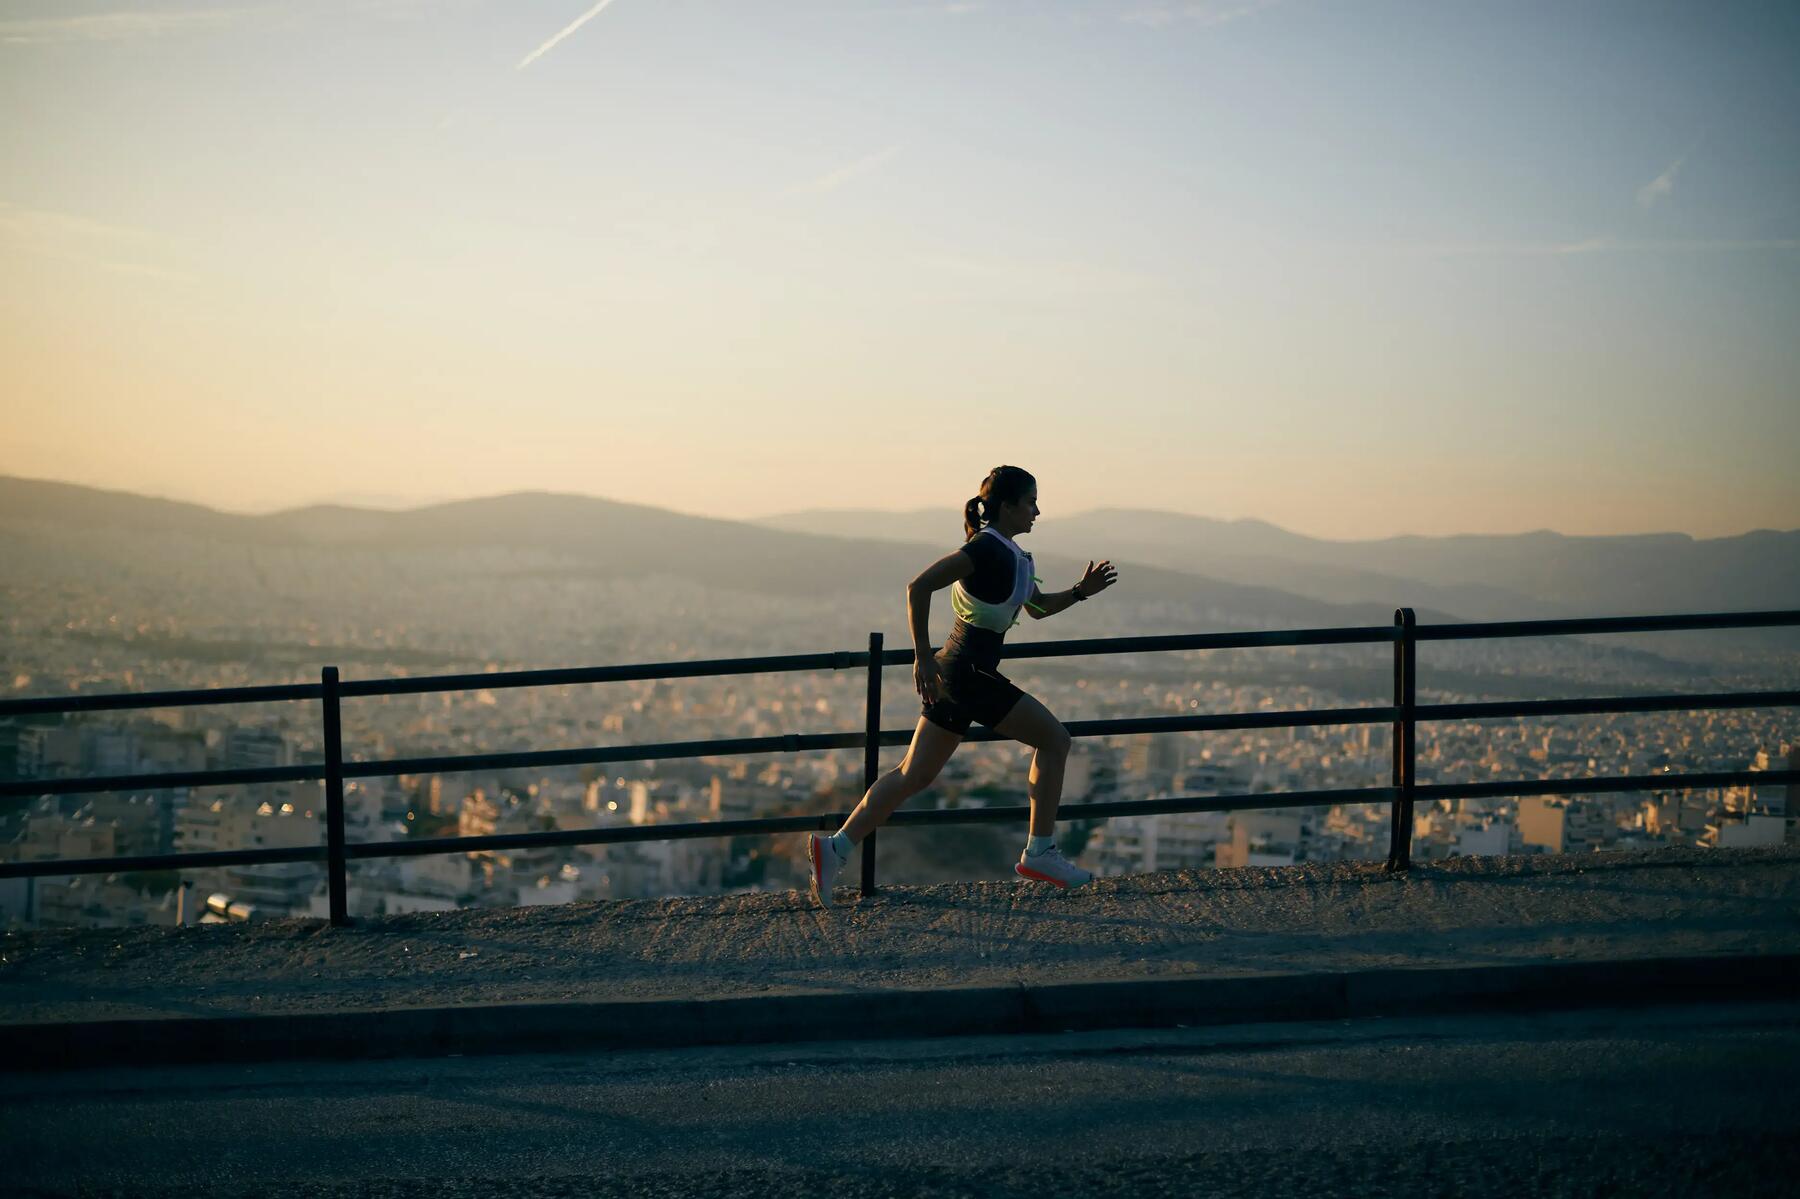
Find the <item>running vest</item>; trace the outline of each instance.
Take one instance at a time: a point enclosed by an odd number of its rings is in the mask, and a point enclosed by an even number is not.
[[[953,581],[951,588],[951,603],[955,617],[974,627],[1004,633],[1018,623],[1018,608],[1029,603],[1034,584],[1043,581],[1032,573],[1032,555],[989,524],[976,535],[991,534],[1013,551],[1016,569],[1013,589],[1005,601],[996,604],[981,600],[968,591],[961,580]],[[1030,604],[1035,611],[1044,611],[1038,605]]]

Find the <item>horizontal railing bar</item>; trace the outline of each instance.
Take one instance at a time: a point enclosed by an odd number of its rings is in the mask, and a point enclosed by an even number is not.
[[[812,670],[866,668],[870,660],[867,650],[699,661],[353,681],[342,683],[340,693],[346,697],[548,685],[566,685],[683,677]],[[1392,641],[1393,631],[1385,626],[1259,632],[1125,637],[1035,643],[1002,647],[1002,657],[1019,658],[1262,646]],[[916,657],[912,649],[884,650],[880,655],[883,665],[911,665]]]
[[[796,816],[568,830],[347,844],[346,857],[358,860],[451,853],[785,833],[839,828],[849,812],[837,812]],[[1058,818],[1071,819],[1181,812],[1392,802],[1391,787],[1229,796],[1166,797],[1153,800],[1062,804]],[[325,860],[326,846],[57,861],[0,863],[0,878],[194,868],[222,865]],[[956,824],[1023,819],[1029,815],[1026,805],[1001,808],[935,809],[895,813],[889,821],[912,825]]]
[[[492,769],[536,768],[725,755],[863,748],[863,733],[807,734],[572,749],[398,759],[345,763],[344,778],[365,778]],[[1065,725],[1075,736],[1387,722],[1393,719],[1392,708],[1366,708],[1075,721]],[[71,779],[41,779],[0,783],[0,797],[163,789],[184,786],[317,780],[325,777],[323,764],[224,771],[165,773]],[[909,745],[913,730],[890,730],[880,734],[880,745]],[[1006,740],[1004,736],[989,730],[970,729],[968,741]]]
[[[131,693],[116,693],[86,696],[52,697],[0,700],[0,718],[21,715],[52,713],[258,703],[320,698],[322,691],[320,683],[278,685]]]
[[[327,846],[309,846],[116,857],[18,862],[0,862],[0,879],[10,878],[195,869],[234,865],[253,865],[326,860]]]
[[[837,670],[867,667],[868,651],[832,651],[820,653],[607,666],[345,681],[340,686],[340,696],[354,697],[491,689],[810,670]],[[1006,646],[1001,656],[1017,658],[1244,647],[1392,641],[1393,630],[1385,626],[1088,639]],[[321,698],[320,684],[42,698],[0,701],[0,717],[10,715]],[[910,648],[882,652],[885,665],[911,665],[915,656]]]
[[[345,762],[342,773],[346,779],[498,769],[519,769],[629,761],[645,761],[772,752],[801,752],[813,750],[863,748],[864,733],[830,734],[777,735],[765,737],[569,749],[387,760],[371,762]]]
[[[1419,721],[1626,712],[1687,711],[1793,706],[1800,705],[1800,691],[1768,691],[1689,695],[1675,695],[1532,701],[1510,701],[1414,706],[1414,718]]]
[[[1393,802],[1396,789],[1389,787],[1198,797],[1169,797],[1138,801],[1113,801],[1058,804],[1057,821],[1181,813],[1343,805]],[[923,825],[1026,821],[1031,810],[1027,804],[994,808],[969,808],[899,811],[890,816],[886,824]]]
[[[791,655],[521,671],[347,681],[340,684],[341,697],[359,697],[464,690],[485,690],[537,686],[586,684],[670,678],[811,670],[839,670],[867,664],[868,653],[847,651]]]
[[[0,797],[77,794],[125,791],[155,791],[181,787],[212,786],[249,783],[257,784],[319,780],[324,777],[324,765],[294,765],[290,766],[87,777],[68,779],[34,779],[0,783]]]
[[[1501,622],[1474,622],[1463,624],[1417,625],[1414,631],[1416,641],[1428,641],[1533,636],[1550,636],[1649,631],[1697,630],[1800,625],[1800,610],[1772,610],[1752,612]]]
[[[1517,795],[1576,794],[1644,790],[1710,789],[1731,786],[1778,786],[1800,783],[1800,771],[1740,771],[1658,775],[1594,776],[1571,779],[1519,779],[1453,784],[1416,784],[1414,790],[1419,799],[1504,797]]]
[[[1122,735],[1285,727],[1387,723],[1396,718],[1393,707],[1357,707],[1272,712],[1203,714],[1190,716],[1122,718],[1063,722],[1072,736]],[[1005,736],[988,729],[978,731],[972,728],[967,740],[1008,740]]]
[[[640,842],[836,830],[848,815],[844,813],[677,823],[666,825],[642,825],[521,833],[421,839],[402,842],[365,842],[346,845],[346,856],[353,860],[427,855],[445,853]]]
[[[1031,658],[1128,653],[1325,644],[1342,644],[1394,641],[1395,634],[1392,626],[1353,626],[1345,627],[1208,634],[1165,635],[1017,643],[1004,645],[1000,651],[1003,658]],[[914,658],[913,650],[900,650],[900,664],[911,664]]]

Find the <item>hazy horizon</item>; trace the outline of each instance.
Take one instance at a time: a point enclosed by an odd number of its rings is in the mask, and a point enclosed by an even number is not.
[[[354,3],[0,1],[0,96],[20,118],[0,129],[0,471],[262,513],[360,495],[401,504],[544,489],[747,521],[812,509],[956,509],[1000,462],[1033,470],[1046,518],[1110,506],[1256,520],[1333,541],[1554,530],[1576,536],[1682,532],[1701,539],[1800,526],[1800,121],[1800,7],[1777,3],[1332,3],[1327,0],[858,2],[363,0]]]
[[[247,508],[216,504],[199,499],[83,483],[73,480],[11,475],[26,481],[73,485],[127,493],[146,499],[195,504],[221,513],[244,516],[270,516],[317,506],[334,506],[386,512],[405,512],[446,504],[468,502],[534,492],[567,495],[609,503],[637,504],[686,516],[751,523],[814,512],[865,511],[875,515],[898,516],[940,510],[950,517],[960,513],[961,503],[900,508],[843,508],[824,506],[750,514],[693,511],[675,504],[655,503],[600,494],[541,488],[520,488],[476,494],[422,497],[370,494],[338,494],[272,507]],[[1329,537],[1250,515],[1230,516],[1157,508],[1160,513],[1224,522],[1255,521],[1275,526],[1286,532],[1322,541],[1364,541],[1406,536],[1450,537],[1463,536],[1512,536],[1538,532],[1549,532],[1572,537],[1684,534],[1697,541],[1762,532],[1800,532],[1800,525],[1787,527],[1763,526],[1719,534],[1700,534],[1681,529],[1660,528],[1611,533],[1579,533],[1547,526],[1501,530],[1464,530],[1440,534],[1422,534],[1406,530],[1365,536]],[[1057,515],[1073,515],[1119,509],[1147,510],[1136,504],[1101,504]]]

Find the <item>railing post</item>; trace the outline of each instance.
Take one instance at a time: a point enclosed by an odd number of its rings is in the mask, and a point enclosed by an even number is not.
[[[874,785],[879,771],[878,759],[879,745],[882,669],[881,658],[885,634],[872,631],[869,636],[869,653],[866,708],[866,732],[864,766],[864,792]],[[876,831],[872,830],[862,844],[861,865],[861,895],[866,898],[875,894]]]
[[[330,921],[333,926],[346,927],[352,924],[347,912],[347,882],[346,873],[341,731],[339,703],[339,671],[334,665],[322,669],[322,696],[326,776],[325,780],[328,853],[328,877]]]
[[[1392,814],[1390,853],[1386,868],[1388,872],[1405,871],[1410,867],[1410,841],[1414,824],[1413,807],[1414,799],[1415,729],[1414,714],[1416,673],[1415,613],[1411,608],[1400,608],[1395,611],[1396,636],[1394,644],[1394,688],[1393,703],[1396,713],[1392,733],[1392,782],[1395,792]]]

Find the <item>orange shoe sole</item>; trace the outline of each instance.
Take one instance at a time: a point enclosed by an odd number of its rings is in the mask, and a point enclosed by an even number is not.
[[[1042,873],[1029,869],[1020,864],[1015,866],[1016,872],[1023,877],[1039,881],[1047,882],[1064,889],[1068,889],[1068,883]]]

